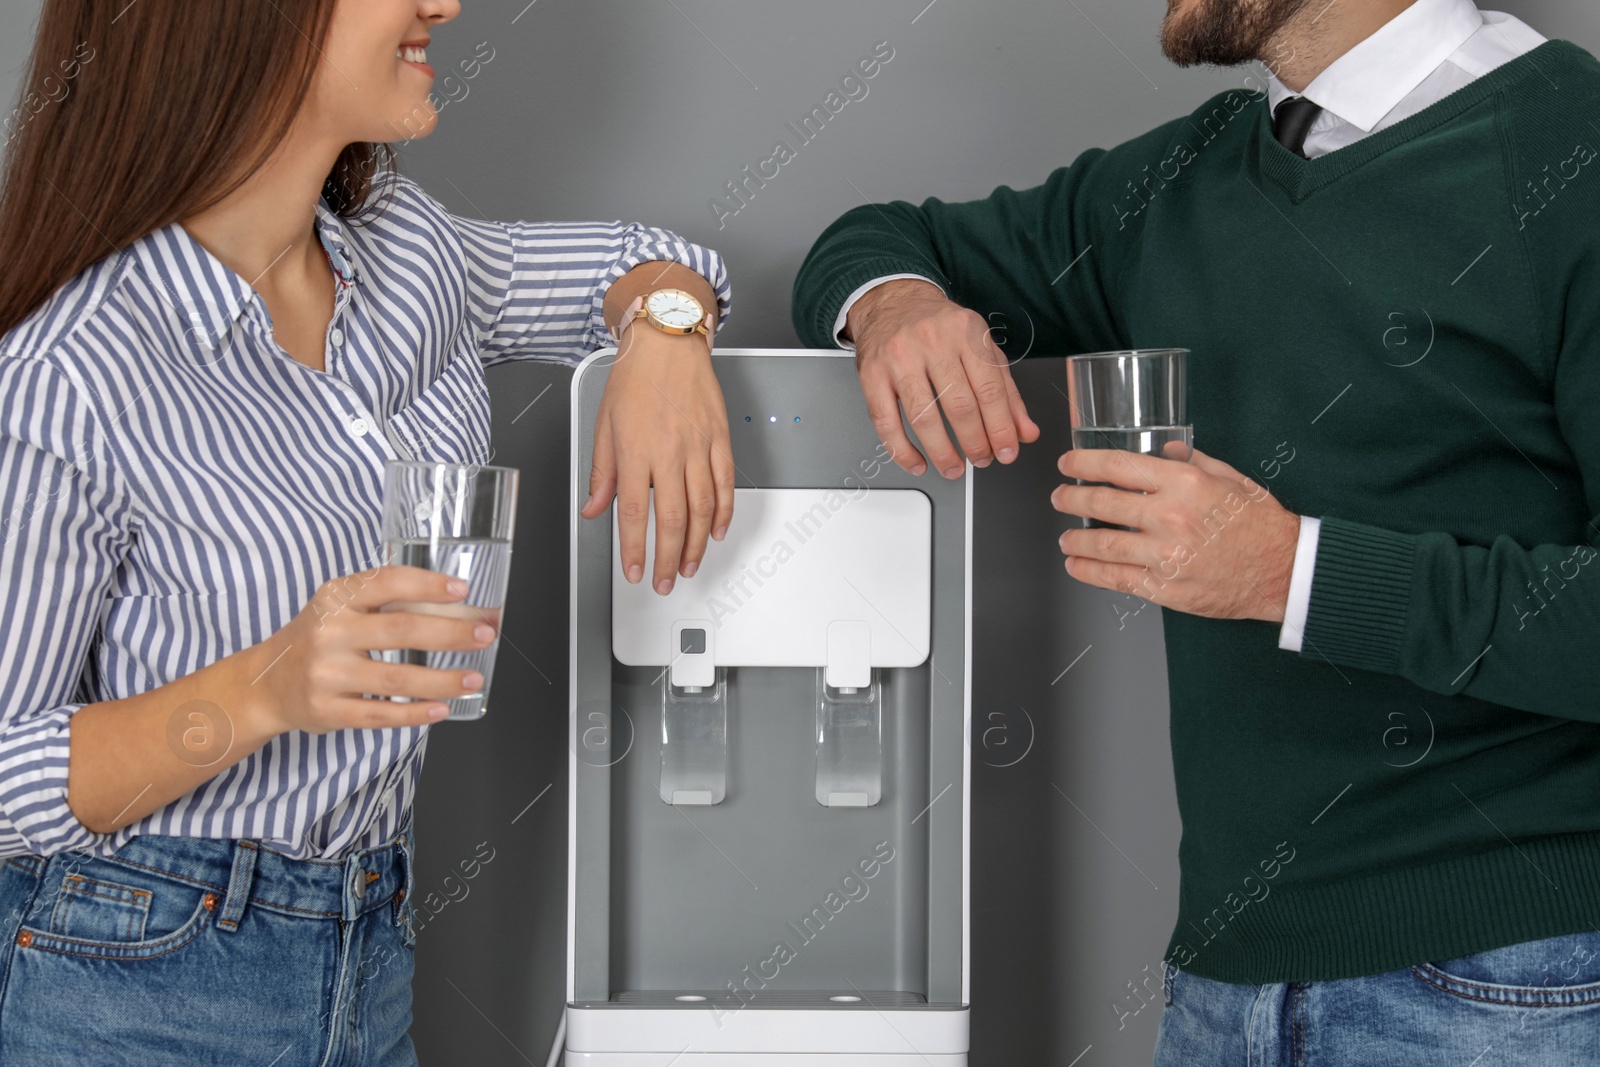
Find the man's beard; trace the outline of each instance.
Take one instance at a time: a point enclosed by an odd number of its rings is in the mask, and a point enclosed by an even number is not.
[[[1180,15],[1176,9],[1183,0],[1168,0],[1169,9],[1160,31],[1163,53],[1178,66],[1208,65],[1231,66],[1259,58],[1271,61],[1264,53],[1275,34],[1307,5],[1310,0],[1197,0],[1190,9]]]

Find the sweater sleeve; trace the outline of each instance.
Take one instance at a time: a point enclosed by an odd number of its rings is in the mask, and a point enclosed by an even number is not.
[[[613,344],[604,320],[603,304],[611,284],[635,267],[649,262],[676,262],[704,276],[718,296],[718,325],[726,321],[730,307],[730,281],[721,255],[666,230],[623,221],[545,222],[476,220],[452,214],[408,178],[400,177],[396,210],[426,216],[459,239],[465,262],[466,311],[477,336],[481,362],[486,366],[522,359],[575,365],[591,352]]]
[[[1591,186],[1572,185],[1539,219],[1525,219],[1519,232],[1540,308],[1540,328],[1556,421],[1581,471],[1586,523],[1568,543],[1524,545],[1507,532],[1487,546],[1462,544],[1446,533],[1404,534],[1334,518],[1323,518],[1302,655],[1401,676],[1432,692],[1467,695],[1522,710],[1569,719],[1600,722],[1600,551],[1600,313],[1600,240],[1592,223],[1600,200]],[[1535,158],[1560,158],[1547,146],[1531,150]],[[1587,108],[1571,103],[1573,114],[1593,114],[1593,100]]]
[[[917,205],[904,201],[864,205],[845,213],[818,238],[795,279],[792,308],[793,322],[803,344],[813,347],[837,347],[834,326],[838,312],[853,292],[875,279],[898,274],[917,274],[937,282],[953,300],[986,316],[1012,359],[1028,354],[1062,354],[1123,346],[1124,333],[1113,310],[1111,288],[1138,232],[1133,224],[1118,232],[1113,186],[1129,164],[1118,157],[1129,145],[1109,152],[1094,148],[1051,174],[1042,185],[1020,191],[1002,185],[985,199],[954,204],[931,198]]]
[[[0,856],[88,848],[110,837],[93,833],[78,820],[66,802],[71,717],[84,706],[77,689],[98,632],[105,594],[131,541],[131,495],[112,462],[90,395],[50,363],[22,356],[0,357],[0,552]]]
[[[1600,619],[1600,565],[1593,544],[1522,546],[1505,534],[1488,546],[1464,545],[1444,533],[1405,534],[1327,516],[1322,520],[1310,604],[1300,655],[1351,667],[1399,675],[1428,690],[1443,694],[1463,694],[1506,706],[1559,717],[1600,722],[1600,657],[1595,656],[1595,636]]]

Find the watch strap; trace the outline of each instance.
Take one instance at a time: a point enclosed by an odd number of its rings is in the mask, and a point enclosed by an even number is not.
[[[619,342],[623,335],[634,322],[645,315],[644,306],[646,295],[642,294],[634,298],[626,308],[616,327],[613,336]]]
[[[625,309],[613,334],[614,339],[620,343],[623,335],[632,324],[639,319],[648,317],[649,312],[645,308],[645,303],[650,293],[636,296]],[[703,321],[697,324],[692,332],[702,333],[711,342],[716,321],[716,310],[708,311]]]

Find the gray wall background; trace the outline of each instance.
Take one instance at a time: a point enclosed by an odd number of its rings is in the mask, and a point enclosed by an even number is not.
[[[1165,6],[1155,0],[809,0],[467,0],[461,19],[437,32],[431,53],[447,103],[437,133],[404,149],[402,166],[455,212],[496,219],[630,218],[668,227],[725,253],[733,271],[736,312],[720,341],[728,346],[792,346],[788,293],[801,258],[820,229],[863,200],[980,197],[999,184],[1028,187],[1085,148],[1124,141],[1242,79],[1244,71],[1179,71],[1161,58],[1155,35]],[[1062,571],[1054,539],[1065,523],[1045,501],[1069,435],[1058,395],[1059,358],[1038,358],[1017,368],[1022,392],[1045,434],[1016,465],[977,474],[972,950],[973,1064],[1148,1065],[1159,1011],[1159,964],[1176,908],[1178,823],[1171,778],[1159,613],[1152,608],[1119,619],[1116,597],[1074,584]],[[414,1035],[424,1064],[544,1064],[564,997],[567,371],[528,364],[491,371],[498,459],[525,470],[514,596],[496,680],[497,711],[482,723],[444,726],[433,734],[418,816],[418,897],[440,908],[419,934]],[[896,51],[879,76],[738,213],[719,222],[707,201],[761,159],[880,40]],[[1543,32],[1600,51],[1600,9],[1568,0],[1503,0],[1483,5],[1513,12]],[[0,99],[13,99],[40,2],[2,0]],[[459,60],[494,53],[467,79]],[[462,864],[493,853],[468,879]]]

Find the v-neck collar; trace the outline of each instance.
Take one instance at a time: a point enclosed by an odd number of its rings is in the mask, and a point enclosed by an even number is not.
[[[1437,102],[1387,128],[1327,154],[1308,160],[1290,151],[1272,135],[1270,112],[1261,106],[1252,135],[1256,140],[1262,175],[1287,192],[1295,204],[1392,149],[1451,120],[1490,97],[1504,87],[1540,72],[1541,61],[1571,54],[1589,55],[1578,46],[1565,40],[1551,40],[1489,72]]]
[[[1472,0],[1419,0],[1330,64],[1298,94],[1288,88],[1268,69],[1267,81],[1269,102],[1274,111],[1282,101],[1300,95],[1322,107],[1328,114],[1368,134],[1477,32],[1485,26],[1483,16]]]

